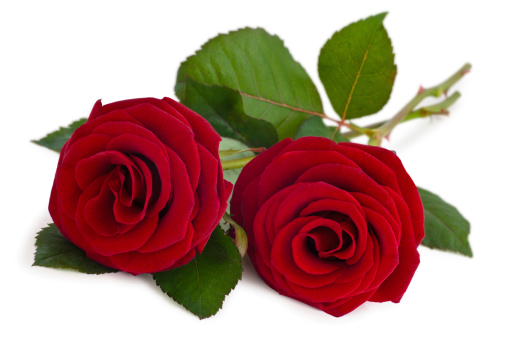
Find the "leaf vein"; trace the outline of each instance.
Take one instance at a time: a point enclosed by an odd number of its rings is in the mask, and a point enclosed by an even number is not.
[[[224,45],[224,40],[221,40],[222,44],[221,42],[220,46],[225,57],[229,63],[233,73],[235,75],[236,81],[238,88],[241,92],[241,89],[242,91],[239,79],[239,76],[232,62],[232,60],[230,56],[228,54]]]
[[[282,127],[289,119],[295,112],[293,109],[291,112],[286,118],[277,128],[278,129]]]
[[[237,46],[239,50],[243,53],[250,68],[253,78],[256,89],[259,97],[262,97],[260,91],[256,74],[253,67],[250,59],[248,55],[243,48],[240,47],[234,39],[231,39],[232,43]]]
[[[244,92],[240,92],[241,95],[255,99],[273,104],[274,105],[279,106],[293,110],[300,112],[302,112],[307,114],[314,115],[322,117],[327,117],[323,114],[315,111],[312,111],[288,105],[284,103],[280,103],[272,100],[260,97],[255,96]]]
[[[273,105],[271,102],[269,105],[267,105],[266,109],[263,111],[259,117],[260,118],[264,118],[262,117],[266,114],[270,107],[274,106]]]
[[[273,67],[269,59],[270,58],[267,58],[265,53],[264,48],[260,48],[261,51],[263,56],[266,61],[267,65],[268,65],[274,81],[276,87],[279,95],[280,101],[283,105],[284,103],[284,102],[279,86],[277,79],[275,75]],[[260,38],[259,32],[258,30],[254,30],[256,37],[257,35],[258,41]],[[258,43],[262,46],[264,44],[260,43]]]
[[[353,84],[346,103],[342,117],[342,120],[345,120],[348,109],[349,106],[358,81],[361,75],[362,70],[367,59],[369,51],[370,50],[373,39],[377,30],[375,30],[372,35],[368,44],[367,48],[365,52],[359,69],[356,75],[355,80]]]

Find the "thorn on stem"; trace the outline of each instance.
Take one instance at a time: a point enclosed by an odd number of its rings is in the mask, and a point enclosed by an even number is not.
[[[461,74],[461,76],[463,76],[469,73],[470,73],[470,69],[468,69],[464,70]]]
[[[418,94],[419,94],[423,93],[425,90],[425,89],[422,85],[419,87]]]

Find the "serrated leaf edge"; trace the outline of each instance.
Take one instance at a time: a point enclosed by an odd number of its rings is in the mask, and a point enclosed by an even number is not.
[[[424,212],[427,212],[433,216],[439,223],[443,224],[446,229],[451,232],[463,248],[465,252],[463,252],[449,248],[441,248],[433,245],[429,245],[425,243],[421,244],[431,249],[436,249],[442,251],[453,252],[458,253],[467,257],[473,257],[473,253],[470,245],[469,242],[463,242],[455,232],[453,229],[448,226],[448,225],[432,212],[427,209],[424,209]]]
[[[217,311],[209,316],[201,316],[193,312],[189,309],[183,304],[174,298],[169,293],[164,291],[162,287],[154,276],[154,274],[151,274],[153,279],[154,279],[155,283],[160,289],[161,291],[167,295],[175,302],[180,305],[184,308],[189,312],[196,316],[201,320],[214,316],[222,309],[225,298],[227,296],[231,293],[231,291],[235,289],[239,282],[242,278],[244,270],[243,265],[241,265],[241,274],[240,278],[236,280],[236,282],[232,288],[226,293],[224,294],[224,298],[221,302],[219,307]],[[202,309],[202,302],[201,301],[199,305]],[[191,260],[195,262],[196,262],[196,258],[195,258]],[[190,262],[186,264],[190,264],[192,262]],[[199,284],[199,289],[200,287],[200,282]]]
[[[335,112],[340,116],[342,120],[345,120],[352,97],[363,67],[370,49],[373,38],[377,32],[379,27],[383,26],[383,22],[388,13],[389,12],[381,12],[381,13],[365,18],[349,24],[333,34],[324,44],[319,53],[319,60],[322,51],[329,42],[338,34],[344,29],[345,29],[352,25],[366,21],[366,20],[378,17],[380,20],[377,27],[370,38],[367,49],[364,56],[359,70],[356,76],[346,102],[343,113]],[[397,73],[397,66],[398,65],[394,64],[394,75],[398,74]],[[394,57],[394,52],[393,47],[391,42],[390,50]],[[388,102],[392,94],[392,88],[390,92],[386,102]],[[364,116],[360,116],[355,118],[365,117]],[[389,40],[391,41],[389,37],[388,35]],[[372,113],[371,115],[376,113]]]
[[[243,31],[249,30],[256,31],[260,30],[279,40],[282,44],[283,48],[287,51],[292,58],[294,62],[306,72],[314,87],[318,95],[318,98],[322,112],[319,112],[315,109],[312,111],[293,106],[288,105],[282,102],[278,102],[259,96],[252,95],[236,89],[225,86],[221,86],[237,91],[242,97],[245,96],[255,99],[292,110],[292,113],[286,119],[286,120],[296,111],[305,113],[311,116],[322,116],[323,114],[322,100],[315,84],[306,71],[306,69],[293,57],[285,43],[277,34],[272,34],[263,28],[261,27],[257,27],[253,28],[246,25],[245,27],[235,30],[228,31],[227,33],[221,33],[203,43],[198,50],[197,50],[191,55],[186,58],[180,65],[180,69],[193,57],[198,53],[202,51],[205,45],[209,43],[212,40],[217,38],[226,36]],[[175,88],[180,85],[184,85],[186,81],[176,81]],[[206,84],[202,83],[185,74],[184,79],[189,78],[194,81],[206,85]],[[274,128],[278,131],[279,126]],[[284,121],[282,125],[286,122]],[[251,116],[245,113],[246,115]]]
[[[108,273],[115,273],[120,271],[106,266],[105,267],[113,270],[114,271],[95,272],[95,273],[82,270],[76,267],[67,266],[65,267],[58,267],[45,265],[37,264],[36,260],[36,256],[38,248],[37,242],[39,239],[39,237],[44,230],[50,227],[52,223],[47,225],[47,227],[41,228],[37,233],[35,237],[36,241],[35,241],[34,245],[36,249],[33,255],[34,261],[31,266],[62,270],[69,270],[90,275],[102,275]],[[55,257],[64,253],[60,253],[46,258],[40,261],[44,261],[50,258]],[[99,262],[93,261],[101,266],[103,264],[97,263]],[[81,250],[83,249],[77,248]]]

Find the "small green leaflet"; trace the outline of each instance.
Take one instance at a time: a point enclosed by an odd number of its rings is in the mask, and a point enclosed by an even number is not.
[[[38,234],[36,238],[36,251],[33,266],[71,269],[90,274],[100,274],[112,272],[116,272],[117,270],[104,266],[87,257],[84,251],[76,246],[65,238],[54,224],[49,224],[49,226],[42,229]]]
[[[376,113],[386,104],[390,96],[396,74],[396,67],[390,39],[382,23],[387,13],[382,13],[349,25],[333,35],[324,45],[319,56],[318,67],[319,75],[334,109],[342,119],[352,119]]]
[[[307,136],[318,136],[327,138],[332,140],[336,142],[350,142],[350,140],[342,136],[340,132],[336,130],[336,127],[330,126],[326,126],[321,118],[316,116],[311,118],[307,120],[302,124],[295,137],[296,139]]]
[[[228,236],[227,237],[219,225],[213,232],[202,254],[197,254],[195,258],[184,266],[163,272],[153,274],[155,281],[165,293],[201,319],[209,317],[217,313],[221,307],[226,295],[235,287],[241,277],[242,271],[242,260],[237,248]]]
[[[39,145],[50,149],[57,152],[60,152],[62,148],[65,143],[72,135],[75,130],[87,121],[87,118],[83,118],[73,122],[67,127],[62,127],[58,130],[51,133],[39,140],[31,141]]]
[[[185,94],[182,99],[181,103],[198,113],[206,119],[221,136],[233,138],[253,147],[270,147],[278,141],[277,131],[271,124],[263,120],[251,117],[245,114],[243,103],[241,96],[237,91],[225,87],[204,85],[187,78],[185,89]]]
[[[244,257],[247,251],[248,247],[248,239],[245,230],[233,220],[228,212],[226,212],[223,217],[223,222],[226,222],[229,226],[228,232],[226,231],[228,236],[234,237],[234,242],[241,256]]]
[[[243,100],[245,113],[251,117],[264,120],[272,124],[276,128],[278,135],[278,140],[294,136],[302,122],[316,113],[323,113],[322,103],[316,87],[302,66],[294,60],[280,38],[269,34],[261,28],[254,29],[246,28],[215,37],[203,45],[201,49],[182,63],[178,71],[177,82],[175,88],[176,95],[185,102],[186,88],[189,78],[203,84],[210,85],[226,86],[239,92]]]
[[[470,232],[470,223],[461,215],[457,209],[443,200],[438,196],[422,188],[418,188],[421,199],[424,207],[425,221],[425,235],[422,244],[430,248],[433,248],[460,253],[466,256],[472,257],[472,251],[468,240],[468,236]]]

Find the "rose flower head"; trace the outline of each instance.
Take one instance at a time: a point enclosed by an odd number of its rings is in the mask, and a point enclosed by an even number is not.
[[[235,186],[231,202],[231,212],[233,219],[245,228],[249,239],[248,254],[257,272],[266,283],[281,294],[314,306],[334,316],[343,316],[367,301],[382,302],[388,301],[399,302],[406,290],[419,264],[417,248],[424,236],[424,216],[422,204],[416,187],[397,156],[392,152],[383,148],[352,143],[336,143],[328,139],[316,137],[305,137],[297,140],[285,139],[253,159],[242,171]]]
[[[100,100],[96,103],[86,123],[79,127],[62,148],[55,177],[49,205],[49,210],[55,224],[66,238],[85,251],[88,257],[104,265],[133,274],[153,273],[184,265],[203,249],[226,209],[232,185],[224,179],[218,152],[220,137],[206,120],[186,107],[170,99],[143,98],[116,102],[102,106]]]

